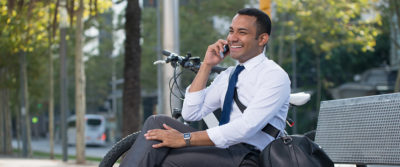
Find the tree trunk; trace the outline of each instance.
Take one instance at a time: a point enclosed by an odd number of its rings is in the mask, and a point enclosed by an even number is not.
[[[29,109],[30,109],[29,97],[28,84],[28,80],[26,68],[26,61],[25,61],[23,77],[24,77],[24,90],[22,91],[25,91],[25,107],[26,113],[25,120],[22,120],[26,122],[27,142],[28,156],[29,158],[33,157],[33,154],[31,144],[31,122]],[[26,58],[25,54],[27,53],[23,53]]]
[[[141,120],[139,116],[139,112],[141,101],[140,90],[140,75],[141,49],[139,41],[140,39],[140,26],[141,10],[139,6],[138,0],[131,0],[127,2],[125,18],[126,18],[125,29],[126,34],[125,47],[124,79],[123,102],[123,124],[122,131],[124,137],[138,130],[140,125]]]
[[[1,132],[0,133],[0,153],[3,154],[10,155],[12,154],[12,150],[11,139],[12,141],[11,132],[11,116],[9,102],[8,104],[9,99],[8,92],[8,88],[2,88],[0,91],[0,128]],[[0,83],[4,83],[6,79],[7,72],[5,69],[1,69],[0,72]]]
[[[68,83],[67,50],[67,44],[66,37],[68,26],[68,16],[66,6],[66,0],[60,0],[59,6],[60,20],[60,48],[59,46],[60,52],[60,107],[60,112],[61,110],[60,117],[61,121],[60,122],[61,126],[60,130],[62,143],[62,159],[65,163],[68,159],[68,153],[67,138],[66,125],[67,125],[66,121],[68,114],[69,109],[68,100]]]
[[[76,17],[77,17],[76,29],[75,40],[76,38],[75,49],[75,95],[76,117],[76,163],[81,164],[85,163],[85,112],[86,108],[85,85],[85,77],[83,57],[82,48],[83,50],[83,22],[82,20],[84,8],[83,4],[83,0],[79,0],[79,6]]]
[[[0,140],[1,147],[0,152],[5,153],[3,154],[11,155],[12,153],[12,146],[11,142],[12,138],[11,129],[12,131],[11,124],[11,115],[9,101],[9,89],[6,85],[4,87],[0,89],[0,122],[1,120],[0,126],[0,130],[3,132],[0,132],[1,135]],[[9,80],[8,73],[6,66],[5,68],[0,68],[0,83],[5,83]]]
[[[4,154],[5,152],[5,123],[4,125],[5,119],[5,111],[4,102],[5,104],[3,97],[3,89],[0,89],[0,154]],[[0,83],[4,83],[3,78],[4,75],[3,70],[4,69],[0,68]]]
[[[20,125],[21,121],[20,112],[19,112],[20,110],[16,104],[15,108],[16,116],[16,129],[17,145],[17,150],[22,150],[21,147],[21,123]],[[22,155],[21,153],[20,155]]]
[[[0,153],[8,155],[12,155],[12,147],[11,142],[12,138],[11,133],[11,116],[9,102],[9,90],[6,86],[0,89],[0,131],[1,129],[0,136]],[[4,68],[0,69],[0,83],[5,83],[7,80],[7,68]]]
[[[317,76],[317,86],[316,103],[316,110],[318,111],[320,106],[321,96],[322,92],[321,87],[322,89],[321,76],[321,69],[320,65],[321,61],[321,55],[319,54],[317,54],[316,61],[316,66],[317,70],[316,68]]]
[[[392,16],[396,15],[397,18],[397,27],[400,29],[400,3],[396,0],[390,0],[389,3],[390,3]],[[399,92],[400,90],[400,65],[398,65],[398,70],[397,77],[395,85],[394,92]],[[396,43],[400,40],[396,38],[399,36],[397,35],[395,35],[395,39],[391,39],[394,40],[392,41]],[[391,51],[395,51],[395,52],[400,49],[398,46],[399,45],[393,45],[397,47]],[[393,26],[396,26],[396,25],[393,24]]]
[[[26,62],[26,53],[22,52],[19,56],[20,56],[20,97],[21,115],[20,124],[21,122],[22,137],[23,143],[22,156],[25,157],[30,157],[32,156],[30,143],[30,131],[29,112],[28,93],[27,89],[27,85]]]
[[[53,70],[53,64],[52,46],[52,42],[53,40],[51,31],[49,31],[49,55],[49,104],[48,108],[49,130],[49,139],[50,153],[49,157],[50,159],[54,159],[54,89]]]
[[[8,88],[4,88],[0,89],[0,131],[1,129],[0,136],[0,153],[3,154],[10,155],[12,154],[12,150],[11,139],[12,141],[11,132],[11,116],[9,106],[9,97]],[[0,69],[0,83],[4,83],[6,81],[7,73],[6,69]]]
[[[5,116],[4,114],[5,120],[5,154],[10,155],[12,155],[12,132],[11,113],[9,102],[9,89],[5,87],[3,96],[4,102],[3,101]]]

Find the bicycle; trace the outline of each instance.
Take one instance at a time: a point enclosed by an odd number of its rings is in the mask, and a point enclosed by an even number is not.
[[[162,54],[168,57],[165,58],[167,59],[155,61],[154,64],[169,63],[174,69],[173,77],[170,79],[169,86],[171,94],[177,97],[179,96],[172,92],[174,85],[177,85],[180,94],[183,96],[183,92],[177,82],[177,78],[182,74],[177,72],[176,68],[179,66],[185,69],[188,69],[196,73],[200,67],[201,62],[199,57],[194,57],[189,53],[185,56],[180,56],[177,54],[164,50],[163,49]],[[135,141],[140,131],[138,131],[127,136],[116,143],[114,145],[106,155],[105,155],[100,164],[99,167],[111,167],[124,153],[128,151]],[[301,92],[299,93],[290,94],[290,98],[289,102],[291,106],[300,106],[306,103],[310,100],[310,94]],[[214,114],[209,114],[206,118],[202,118],[209,128],[210,127],[218,125],[218,121]],[[173,110],[171,110],[173,118],[183,120],[181,117],[181,109],[176,108]],[[223,67],[216,66],[212,68],[212,73],[219,73],[227,69]],[[287,117],[286,123],[291,127],[294,125],[294,121]],[[313,140],[315,136],[315,132],[311,132],[306,136]],[[287,134],[286,132],[283,133]]]

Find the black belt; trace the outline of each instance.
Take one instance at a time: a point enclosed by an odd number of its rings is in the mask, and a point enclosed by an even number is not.
[[[264,132],[275,138],[277,138],[279,136],[280,132],[281,131],[270,124],[269,123],[261,130]],[[247,107],[241,103],[239,99],[238,98],[237,90],[235,86],[234,93],[234,100],[241,112],[243,113],[243,112]]]
[[[260,151],[257,147],[247,143],[239,143],[254,153],[258,153],[259,155]]]

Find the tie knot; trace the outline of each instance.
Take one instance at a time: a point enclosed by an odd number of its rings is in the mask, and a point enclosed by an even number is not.
[[[243,65],[240,65],[236,66],[236,68],[234,72],[235,74],[239,74],[243,69],[244,71],[244,66]]]

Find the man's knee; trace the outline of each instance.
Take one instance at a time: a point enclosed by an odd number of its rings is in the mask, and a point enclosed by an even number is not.
[[[162,124],[168,119],[172,119],[172,118],[165,115],[152,115],[148,117],[145,122],[144,125],[145,128],[162,128]]]
[[[166,119],[171,119],[171,118],[165,115],[152,115],[150,116],[146,119],[145,124],[148,123],[156,123]]]

